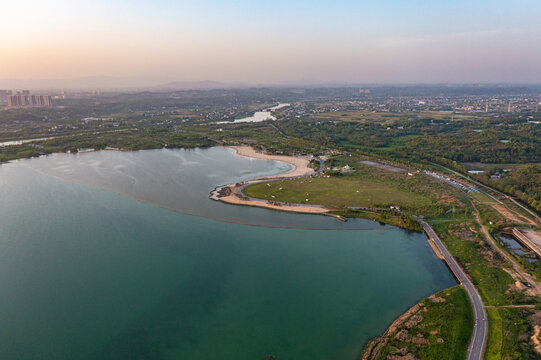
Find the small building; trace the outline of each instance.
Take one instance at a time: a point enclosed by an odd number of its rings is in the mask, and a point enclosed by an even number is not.
[[[348,173],[353,171],[351,167],[349,165],[345,165],[345,166],[341,168],[341,173]]]

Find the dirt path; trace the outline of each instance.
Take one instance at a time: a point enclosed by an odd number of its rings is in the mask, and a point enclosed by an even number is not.
[[[521,224],[530,224],[536,226],[537,224],[532,220],[528,218],[523,217],[516,214],[507,208],[503,205],[497,204],[492,204],[491,206],[498,212],[505,217],[513,221],[514,222]]]
[[[518,206],[533,216],[533,218],[539,223],[536,225],[541,225],[541,218],[535,213],[526,207],[521,204],[514,198],[510,196],[506,196],[506,197]]]
[[[536,296],[541,297],[541,284],[534,279],[531,275],[524,271],[520,265],[508,254],[502,249],[498,246],[490,234],[487,228],[482,223],[477,209],[474,204],[475,213],[477,222],[480,226],[481,230],[487,241],[495,251],[504,258],[511,263],[516,274],[520,277],[522,281],[530,285],[532,291]]]

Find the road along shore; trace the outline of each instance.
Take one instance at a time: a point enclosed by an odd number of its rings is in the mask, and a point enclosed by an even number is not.
[[[308,167],[310,161],[306,158],[298,156],[271,155],[260,153],[248,146],[240,146],[238,147],[229,147],[236,150],[237,154],[250,157],[285,162],[293,165],[295,169],[287,173],[225,186],[218,187],[211,194],[211,199],[237,205],[256,206],[276,210],[303,213],[308,213],[335,216],[327,212],[335,209],[314,205],[286,204],[251,198],[243,194],[242,190],[247,186],[257,183],[281,179],[308,176],[316,174],[314,170]],[[469,278],[444,245],[430,225],[420,218],[416,218],[423,227],[430,241],[429,242],[437,256],[444,259],[467,292],[471,302],[474,314],[474,327],[468,350],[467,360],[481,360],[484,356],[487,340],[488,328],[486,311],[482,300],[477,290]],[[363,359],[368,359],[372,353],[379,351],[376,342],[371,342],[366,349]],[[412,314],[414,307],[397,319],[389,329],[386,334],[399,323]]]

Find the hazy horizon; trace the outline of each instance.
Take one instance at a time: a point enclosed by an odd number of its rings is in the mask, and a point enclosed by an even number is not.
[[[541,11],[541,3],[521,0],[513,2],[480,0],[447,2],[415,0],[406,4],[397,0],[382,3],[373,1],[264,1],[255,3],[245,0],[224,3],[217,1],[132,1],[120,0],[115,2],[54,0],[49,2],[30,0],[22,3],[11,2],[4,5],[0,17],[0,86],[27,82],[29,88],[54,87],[54,82],[75,83],[74,87],[101,87],[91,81],[101,77],[104,88],[113,87],[103,79],[118,80],[117,87],[149,87],[176,81],[198,82],[207,80],[228,83],[284,85],[289,84],[435,84],[488,83],[541,84],[541,49],[537,46],[541,37],[541,28],[537,16]]]
[[[0,89],[17,90],[29,89],[35,91],[57,91],[64,90],[77,91],[92,90],[117,91],[142,90],[159,91],[163,90],[216,89],[226,89],[258,87],[280,88],[297,87],[378,87],[440,86],[459,87],[471,87],[475,86],[484,87],[498,86],[511,87],[532,86],[541,88],[541,82],[485,82],[481,83],[451,82],[406,82],[402,83],[390,82],[381,82],[365,83],[330,81],[326,81],[318,79],[306,79],[277,82],[242,82],[236,81],[226,82],[207,79],[188,81],[172,79],[125,77],[96,76],[90,77],[55,79],[30,79],[26,80],[14,79],[0,79]]]

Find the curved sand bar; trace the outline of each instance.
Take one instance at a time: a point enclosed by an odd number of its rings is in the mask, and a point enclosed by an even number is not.
[[[211,194],[211,199],[221,201],[226,203],[238,205],[262,207],[282,211],[318,214],[324,214],[332,209],[314,205],[280,204],[258,199],[248,198],[242,194],[242,189],[248,185],[263,181],[269,179],[280,179],[312,175],[316,172],[309,167],[310,160],[304,157],[268,154],[261,153],[249,146],[244,145],[242,146],[228,146],[236,151],[238,155],[254,158],[285,162],[294,166],[294,169],[286,173],[271,176],[252,180],[238,184],[232,184],[219,187],[214,190]]]
[[[270,176],[264,178],[286,178],[311,175],[315,173],[314,170],[309,167],[310,160],[304,157],[298,156],[292,156],[268,154],[262,153],[257,151],[250,146],[244,145],[240,146],[228,146],[228,148],[234,149],[238,155],[254,158],[283,162],[288,163],[294,166],[294,169],[286,173]]]

